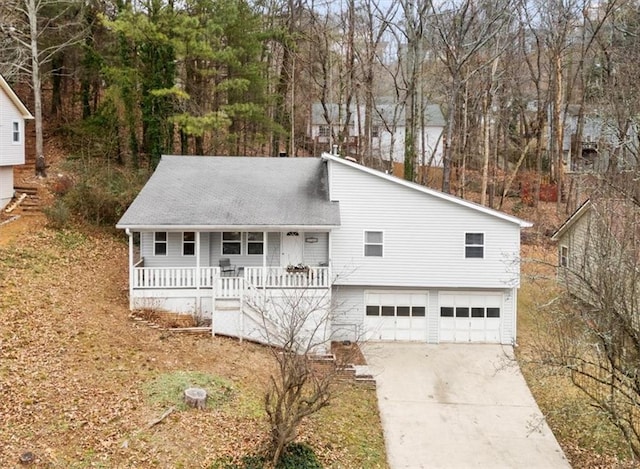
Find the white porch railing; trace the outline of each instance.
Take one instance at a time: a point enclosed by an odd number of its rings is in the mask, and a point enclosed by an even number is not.
[[[329,267],[313,267],[297,272],[288,272],[286,268],[278,267],[269,267],[265,270],[261,267],[245,267],[244,272],[244,277],[221,277],[219,267],[200,267],[199,288],[212,288],[217,278],[216,292],[221,297],[238,297],[243,287],[242,278],[246,279],[247,283],[257,288],[330,288]],[[133,271],[133,289],[155,288],[159,289],[184,288],[196,288],[197,280],[196,267],[138,267],[134,266]]]
[[[217,284],[215,294],[217,298],[239,298],[244,290],[244,278],[240,277],[217,277]]]
[[[135,267],[133,274],[133,288],[196,288],[197,282],[196,268],[192,267]],[[200,267],[199,288],[212,288],[214,279],[219,277],[220,272],[218,267]]]
[[[289,272],[286,268],[276,267],[267,267],[266,270],[261,267],[245,267],[245,277],[248,282],[256,287],[260,288],[265,286],[268,288],[330,288],[329,267],[309,267],[303,271],[295,272]],[[265,272],[266,274],[266,285],[265,284]]]

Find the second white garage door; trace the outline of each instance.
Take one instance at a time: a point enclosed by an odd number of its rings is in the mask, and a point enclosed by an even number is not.
[[[427,341],[427,324],[426,315],[428,298],[426,293],[420,292],[394,292],[366,291],[365,296],[365,327],[367,331],[367,340]]]
[[[439,295],[439,342],[464,342],[501,343],[501,319],[503,311],[503,293],[441,293]]]

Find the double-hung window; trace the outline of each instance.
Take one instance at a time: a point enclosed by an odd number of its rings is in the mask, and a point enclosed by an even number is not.
[[[168,232],[154,232],[154,256],[166,256],[168,253]]]
[[[11,126],[11,133],[12,143],[14,144],[18,144],[22,143],[22,138],[21,125],[20,121],[16,120],[13,120]]]
[[[247,254],[252,255],[262,255],[264,252],[264,232],[247,232]]]
[[[566,245],[561,245],[560,248],[560,266],[563,267],[568,267],[569,265],[569,249]]]
[[[241,232],[222,232],[222,255],[241,255],[241,246],[242,236]]]
[[[319,136],[322,137],[330,137],[331,134],[329,125],[320,125],[319,128]]]
[[[465,258],[484,258],[484,233],[465,233]]]
[[[182,251],[182,256],[195,256],[195,232],[183,232]]]
[[[383,231],[364,231],[364,257],[383,257]]]

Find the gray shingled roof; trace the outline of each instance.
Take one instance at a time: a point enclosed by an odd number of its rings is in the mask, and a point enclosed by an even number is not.
[[[323,227],[338,226],[340,222],[338,202],[329,201],[326,162],[319,158],[214,157],[189,156],[163,156],[154,173],[118,223],[117,228],[191,227],[262,226],[266,227],[309,226]]]

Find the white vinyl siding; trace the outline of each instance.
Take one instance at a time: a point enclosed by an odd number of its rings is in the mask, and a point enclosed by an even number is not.
[[[335,281],[342,285],[354,285],[444,288],[502,288],[506,285],[517,286],[519,279],[520,228],[518,224],[403,186],[337,162],[330,161],[331,199],[340,202],[341,226],[332,233],[332,250],[331,257],[334,273],[344,273]],[[384,232],[384,257],[364,257],[362,245],[362,232],[372,227]],[[464,233],[484,233],[484,259],[464,259]]]
[[[0,210],[9,203],[13,196],[14,191],[13,184],[13,168],[0,166]]]
[[[210,251],[211,254],[209,261],[211,266],[219,266],[219,258],[231,258],[231,265],[242,266],[252,266],[254,267],[263,265],[263,255],[247,255],[245,249],[241,255],[225,255],[221,254],[221,244],[222,232],[211,232]],[[268,232],[266,244],[267,246],[267,265],[279,265],[280,259],[280,232]],[[246,244],[247,233],[242,233],[242,243]]]
[[[195,256],[182,256],[183,232],[167,232],[167,255],[161,256],[154,256],[154,232],[142,232],[140,236],[140,253],[144,260],[144,267],[191,267],[197,265]],[[209,265],[209,232],[200,233],[200,265],[205,266]]]
[[[329,256],[328,252],[329,234],[328,232],[304,232],[304,264],[311,266],[316,266],[328,263]]]
[[[2,111],[0,114],[0,166],[20,165],[25,163],[24,138],[24,120],[12,102],[2,89],[0,89],[0,108]],[[17,122],[20,135],[20,142],[14,142],[14,122]]]

